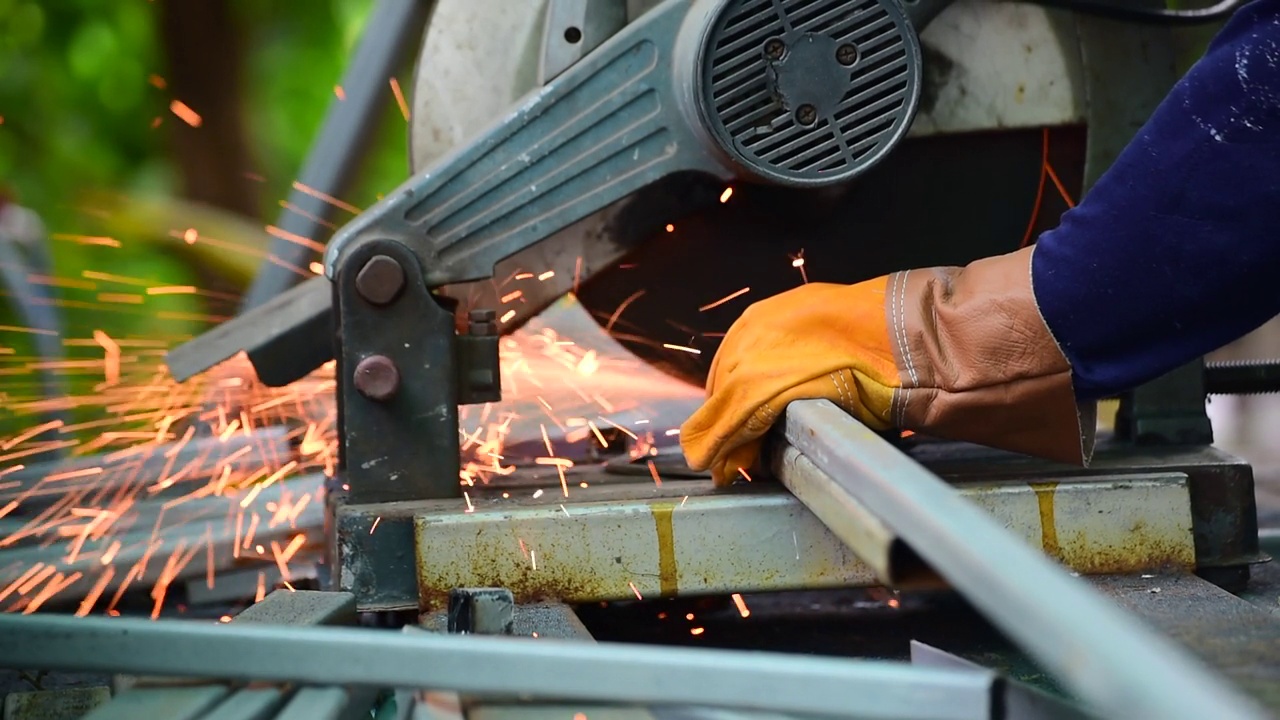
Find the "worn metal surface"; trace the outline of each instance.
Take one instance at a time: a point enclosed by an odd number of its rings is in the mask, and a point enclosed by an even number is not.
[[[269,594],[261,601],[250,606],[235,616],[235,622],[293,625],[354,625],[357,619],[355,597],[349,593],[299,590],[293,591],[278,590]]]
[[[960,494],[988,512],[1010,532],[1078,573],[1099,574],[1162,568],[1194,568],[1196,560],[1186,475],[1176,473],[1119,476],[1093,476],[1079,482],[987,481],[971,478],[954,484]],[[898,587],[935,585],[942,581],[904,541],[859,501],[852,497],[795,447],[785,447],[773,454],[773,473],[806,506],[840,507],[840,512],[828,518],[827,526],[887,583]]]
[[[1209,667],[1225,676],[1276,714],[1280,714],[1280,618],[1199,578],[1184,574],[1158,574],[1138,576],[1089,578],[1093,587],[1147,624],[1184,646]]]
[[[557,600],[567,602],[868,584],[876,582],[875,575],[802,506],[786,493],[765,492],[742,496],[710,495],[708,483],[702,483],[702,494],[655,500],[617,500],[522,507],[516,504],[468,513],[460,506],[421,512],[414,518],[418,560],[418,600],[425,611],[443,606],[450,588],[468,586],[499,586],[511,589],[518,602]]]
[[[901,663],[837,659],[764,652],[748,653],[697,649],[428,633],[394,633],[379,630],[205,623],[119,618],[0,615],[0,662],[7,666],[90,670],[108,668],[136,672],[294,683],[452,690],[468,694],[627,703],[695,704],[731,708],[891,720],[984,720],[992,714],[992,673],[915,668]],[[1218,718],[1232,718],[1229,704]]]
[[[514,635],[514,620],[515,602],[510,590],[503,588],[457,588],[450,590],[448,598],[447,632],[461,634]]]
[[[377,239],[352,250],[336,276],[337,300],[341,330],[338,369],[340,464],[351,502],[380,502],[459,496],[458,388],[454,309],[442,306],[423,281],[424,270],[413,250],[398,242]],[[356,287],[358,272],[373,256],[391,257],[405,269],[406,284],[395,302],[378,306],[363,298]],[[399,387],[391,396],[370,398],[359,392],[359,383],[351,381],[363,362],[376,355],[397,369]]]
[[[536,499],[481,497],[462,502],[423,504],[417,512],[418,593],[425,611],[442,607],[451,588],[478,585],[510,588],[521,603],[545,599],[573,602],[872,585],[885,580],[902,586],[934,585],[940,581],[898,537],[851,503],[842,504],[841,527],[832,533],[804,505],[842,502],[831,491],[818,496],[820,471],[793,450],[777,470],[800,499],[771,484],[758,483],[747,493],[716,493],[707,481],[666,481],[660,489],[647,485],[577,488],[567,501],[555,487]],[[963,481],[957,488],[1029,545],[1042,550],[1080,573],[1098,573],[1195,566],[1186,479],[1179,473],[1094,477],[1073,482]],[[848,530],[864,539],[847,545],[837,536]],[[384,515],[375,534],[383,532],[389,520]],[[796,481],[802,474],[812,478],[807,485]]]
[[[531,637],[573,639],[585,641],[594,641],[590,633],[571,607],[560,603],[530,603],[517,605],[514,610],[513,634]],[[448,632],[448,621],[447,612],[435,612],[424,615],[422,619],[422,627],[427,630],[438,632]]]
[[[1089,469],[1053,463],[1021,455],[956,443],[921,443],[911,449],[912,456],[934,472],[951,481],[969,477],[1047,482],[1056,479],[1084,477],[1101,473],[1172,472],[1186,474],[1189,483],[1198,569],[1244,568],[1265,558],[1259,552],[1256,502],[1252,467],[1243,460],[1213,447],[1138,447],[1104,438],[1099,441]]]
[[[288,701],[276,716],[275,720],[343,720],[347,718],[368,717],[370,703],[364,702],[362,707],[353,702],[353,695],[358,694],[362,700],[367,700],[367,692],[359,691],[350,691],[341,687],[305,687],[298,690]]]
[[[1142,718],[1265,718],[1268,714],[1167,639],[1139,624],[1080,581],[1031,548],[937,477],[828,401],[806,401],[789,404],[784,425],[785,438],[897,533],[963,596],[1093,711],[1107,716]],[[817,505],[811,509],[820,517],[839,513]]]
[[[367,505],[350,505],[337,492],[328,498],[332,514],[328,539],[336,589],[354,594],[361,612],[410,610],[418,607],[418,589],[414,548],[413,503],[391,503]]]

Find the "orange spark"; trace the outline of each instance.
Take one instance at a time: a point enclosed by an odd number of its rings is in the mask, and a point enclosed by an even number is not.
[[[353,214],[358,214],[362,211],[356,207],[308,186],[298,181],[293,181],[292,187],[313,197],[327,203],[344,210]]]
[[[655,464],[651,459],[647,463],[652,478],[656,487],[661,487],[662,483]]]
[[[705,311],[717,307],[726,303],[749,292],[751,288],[745,287],[709,304],[700,307],[698,311]]]
[[[164,78],[156,74],[151,74],[148,78],[148,82],[157,89],[166,89],[167,84]]]
[[[341,85],[335,85],[333,89],[335,96],[341,101],[345,101],[346,97],[345,92]]]
[[[200,115],[184,103],[175,99],[170,104],[170,108],[171,112],[192,127],[200,127],[202,123],[202,119]]]
[[[375,520],[371,526],[369,533],[371,536],[375,531],[380,522],[381,518],[379,515]]]
[[[122,247],[121,243],[112,237],[83,235],[60,233],[54,233],[49,235],[50,239],[65,241],[70,241],[85,245],[94,245],[118,248]]]
[[[733,193],[732,187],[727,187],[720,196],[720,203],[727,203],[731,197]]]
[[[516,310],[508,310],[499,318],[499,322],[505,323],[512,319],[516,314]]]
[[[537,278],[540,281],[544,281],[549,279],[555,275],[555,270],[548,270],[538,275]]]
[[[705,631],[705,629],[701,627],[695,627],[690,630],[691,635],[697,636],[703,634]]]
[[[392,90],[402,115],[406,123],[410,118],[410,112],[408,106],[397,79],[393,76],[389,81]]]
[[[693,354],[701,354],[700,350],[686,346],[664,343],[662,347],[669,349],[676,350]]]
[[[94,340],[101,346],[104,352],[104,380],[109,385],[116,385],[120,379],[120,346],[103,331],[94,329],[93,334]]]
[[[644,600],[640,592],[635,585],[634,582],[629,581],[628,583],[631,589],[638,600]]]
[[[750,612],[741,594],[734,593],[731,597],[741,616],[741,617],[746,618],[750,616]]]
[[[196,286],[185,285],[183,286],[165,286],[151,287],[146,290],[147,295],[163,295],[186,294],[195,294],[197,290]]]

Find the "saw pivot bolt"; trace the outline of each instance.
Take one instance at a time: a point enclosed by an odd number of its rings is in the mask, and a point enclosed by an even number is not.
[[[764,53],[766,57],[772,60],[780,60],[785,53],[786,47],[783,41],[776,38],[767,41],[764,46]]]
[[[386,305],[395,300],[405,285],[404,270],[398,261],[386,255],[375,255],[361,268],[356,277],[356,290],[362,298],[376,305]]]
[[[372,355],[360,361],[355,370],[353,379],[356,389],[365,397],[376,402],[384,402],[392,398],[399,389],[400,379],[398,369],[391,359],[382,355]]]

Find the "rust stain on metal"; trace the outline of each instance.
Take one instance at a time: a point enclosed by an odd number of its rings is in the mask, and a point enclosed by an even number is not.
[[[659,568],[660,593],[665,597],[671,597],[677,595],[679,584],[679,572],[675,557],[675,545],[673,521],[673,514],[677,504],[669,502],[662,502],[652,504],[652,511],[656,532]]]
[[[1057,526],[1055,512],[1055,494],[1058,486],[1058,482],[1047,482],[1045,483],[1031,483],[1030,486],[1036,495],[1038,504],[1042,536],[1042,546],[1045,552],[1054,557],[1059,557],[1061,552],[1057,534]]]

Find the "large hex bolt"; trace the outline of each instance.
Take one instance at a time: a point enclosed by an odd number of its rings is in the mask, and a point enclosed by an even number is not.
[[[367,301],[376,305],[387,305],[395,300],[405,285],[405,275],[402,266],[394,258],[384,255],[375,255],[367,261],[357,274],[355,282],[358,294]]]
[[[400,375],[394,362],[388,357],[381,355],[372,355],[360,361],[354,371],[353,381],[358,392],[368,399],[379,402],[384,402],[393,398],[400,386]]]

